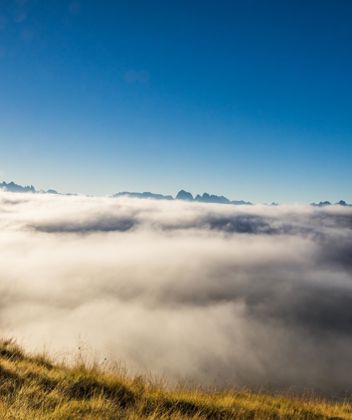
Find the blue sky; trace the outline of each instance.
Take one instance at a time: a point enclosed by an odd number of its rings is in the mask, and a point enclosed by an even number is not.
[[[33,184],[37,187],[96,194],[110,194],[121,190],[148,191],[175,194],[181,187],[196,193],[205,191],[225,195],[231,198],[258,201],[308,202],[323,199],[352,201],[352,2],[343,0],[267,1],[262,0],[176,1],[129,1],[1,0],[0,5],[0,179]]]

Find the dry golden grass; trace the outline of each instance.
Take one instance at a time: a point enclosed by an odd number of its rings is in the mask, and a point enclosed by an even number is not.
[[[72,367],[54,364],[44,356],[34,356],[25,354],[12,340],[0,342],[0,419],[7,419],[128,419],[267,419],[352,419],[352,404],[314,399],[293,398],[246,392],[208,392],[182,389],[172,390],[162,386],[153,384],[139,377],[134,379],[122,374],[104,372],[95,366],[90,367],[83,363],[78,363]]]

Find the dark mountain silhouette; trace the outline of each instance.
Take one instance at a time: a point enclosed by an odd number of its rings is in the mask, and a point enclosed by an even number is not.
[[[317,207],[321,207],[330,206],[331,204],[331,202],[329,201],[321,201],[318,203],[311,203],[311,205]]]
[[[223,196],[219,196],[211,194],[209,194],[205,192],[202,196],[198,194],[195,198],[195,201],[209,203],[229,204],[232,202],[227,198]]]
[[[181,189],[177,194],[175,198],[171,195],[165,195],[157,193],[147,192],[131,192],[125,191],[116,193],[111,197],[126,197],[150,199],[161,200],[181,200],[193,202],[210,203],[240,205],[252,205],[251,201],[237,200],[231,200],[224,196],[212,194],[205,192],[201,195],[197,194],[194,198],[191,192]],[[32,193],[55,194],[62,194],[53,189],[49,189],[46,191],[43,190],[37,191],[33,185],[22,186],[12,181],[8,183],[4,181],[0,183],[0,190],[5,191],[19,193]],[[318,203],[311,203],[312,206],[319,207],[329,206],[332,205],[331,201],[321,201]],[[342,206],[346,206],[351,207],[352,205],[343,200],[341,200],[333,204]],[[76,195],[78,194],[66,193],[65,195]],[[278,205],[278,203],[274,202],[270,205]]]
[[[318,203],[312,203],[313,207],[314,206],[322,207],[331,205],[331,202],[329,201],[321,201]]]
[[[318,203],[311,203],[312,206],[321,207],[323,207],[332,205],[332,203],[329,201],[321,201]],[[337,205],[344,206],[348,206],[348,207],[352,206],[351,204],[349,204],[345,201],[343,200],[341,200],[333,204]]]
[[[346,206],[351,206],[346,202],[347,201],[341,200],[336,203],[337,205]]]
[[[193,195],[191,193],[184,190],[180,190],[177,194],[176,196],[176,200],[194,201]]]
[[[46,190],[48,191],[41,190],[37,191],[33,185],[31,185],[23,186],[15,183],[12,181],[8,183],[4,182],[0,183],[0,190],[9,192],[20,193],[32,193],[55,194],[59,194],[56,190],[52,189]]]
[[[141,198],[148,199],[167,200],[173,200],[173,197],[170,195],[164,195],[155,193],[147,192],[141,192],[143,193],[137,192],[121,192],[114,194],[113,197],[124,197]]]
[[[204,192],[202,195],[198,194],[193,198],[192,194],[184,190],[182,190],[177,194],[176,199],[177,199],[207,203],[229,204],[240,205],[251,205],[252,203],[248,201],[240,200],[234,200],[232,201],[226,197],[221,195],[222,196],[211,194]]]
[[[17,184],[13,182],[5,183],[7,182],[3,182],[1,183],[0,184],[0,189],[11,192],[13,192],[28,193],[26,192],[34,193],[36,192],[35,188],[31,185],[26,186],[22,186]]]
[[[239,200],[235,200],[231,201],[231,204],[238,205],[253,205],[253,203],[249,201]]]

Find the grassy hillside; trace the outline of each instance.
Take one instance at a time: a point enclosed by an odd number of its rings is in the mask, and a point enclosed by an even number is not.
[[[71,367],[53,364],[46,357],[27,355],[11,341],[1,341],[0,346],[0,419],[142,419],[310,419],[352,419],[352,405],[347,403],[336,403],[324,401],[299,399],[242,392],[210,393],[182,390],[168,390],[137,378],[128,378],[122,375],[102,372],[96,367],[88,367],[81,363]]]

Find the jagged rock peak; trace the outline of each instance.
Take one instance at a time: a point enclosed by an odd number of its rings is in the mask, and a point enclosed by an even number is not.
[[[177,193],[176,198],[178,200],[193,201],[194,199],[192,194],[191,193],[184,190],[181,190]]]
[[[165,195],[149,192],[130,192],[126,191],[124,192],[120,192],[113,195],[113,197],[121,197],[142,198],[149,199],[164,200],[173,200],[173,197],[170,195]]]
[[[197,195],[195,199],[196,201],[208,203],[212,203],[229,204],[230,202],[231,201],[227,198],[223,196],[219,196],[211,194],[209,194],[205,192],[201,197],[201,195]]]
[[[4,182],[0,183],[0,189],[10,192],[28,192],[35,193],[36,191],[33,185],[22,186],[11,181],[11,182],[8,183]]]

